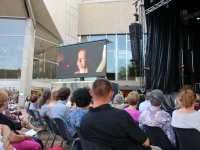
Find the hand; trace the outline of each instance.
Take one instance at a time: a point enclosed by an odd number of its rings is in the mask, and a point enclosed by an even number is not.
[[[26,135],[25,138],[27,140],[32,140],[33,137],[29,135]]]

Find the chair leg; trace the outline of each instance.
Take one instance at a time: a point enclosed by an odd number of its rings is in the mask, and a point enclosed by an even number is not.
[[[50,147],[51,149],[53,145],[56,137],[56,134],[55,134],[51,145]]]
[[[50,131],[49,135],[44,146],[46,147],[47,143],[48,143],[49,137],[50,137],[52,132]]]
[[[64,140],[61,140],[60,147],[63,145]]]
[[[81,140],[78,138],[74,140],[71,147],[71,150],[73,150],[73,147],[76,141]]]

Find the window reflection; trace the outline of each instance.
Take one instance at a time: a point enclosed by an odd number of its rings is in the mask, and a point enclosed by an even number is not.
[[[126,35],[117,35],[118,45],[118,50],[126,50]]]
[[[113,43],[109,43],[107,46],[107,50],[109,51],[110,50],[115,50],[116,36],[117,35],[107,35],[107,39],[111,41]]]
[[[26,24],[26,20],[22,20],[6,19],[0,19],[0,35],[25,35]]]
[[[56,77],[56,70],[57,64],[56,66],[57,60],[57,47],[61,42],[53,36],[44,28],[40,25],[38,24],[36,25],[37,29],[35,41],[34,52],[34,58],[33,68],[33,79],[40,78],[38,79],[44,78],[51,79],[55,79]],[[38,60],[39,59],[41,60]]]
[[[111,51],[107,52],[107,72],[110,73],[115,73],[115,52],[114,51],[110,52]]]
[[[0,19],[0,78],[15,79],[19,79],[21,76],[22,56],[23,56],[24,38],[26,27],[26,20],[3,19],[2,19]]]
[[[102,39],[106,39],[106,36],[104,35],[91,35],[90,37],[90,41],[101,40]]]
[[[118,63],[117,61],[118,65],[118,80],[126,80],[126,52],[118,52]]]

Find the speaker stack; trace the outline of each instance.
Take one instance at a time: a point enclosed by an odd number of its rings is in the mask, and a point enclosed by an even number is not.
[[[130,38],[131,48],[132,56],[132,60],[130,61],[135,62],[139,62],[140,60],[140,55],[141,43],[142,45],[141,40],[143,35],[142,32],[142,25],[138,23],[131,23],[133,24],[129,25]]]

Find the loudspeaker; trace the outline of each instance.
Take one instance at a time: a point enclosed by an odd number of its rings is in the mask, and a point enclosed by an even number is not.
[[[139,62],[140,60],[140,49],[141,45],[140,47],[141,43],[140,42],[142,38],[143,34],[142,33],[142,25],[138,23],[131,23],[133,24],[129,25],[130,39],[131,46],[132,56],[132,60],[130,61],[135,62]]]

